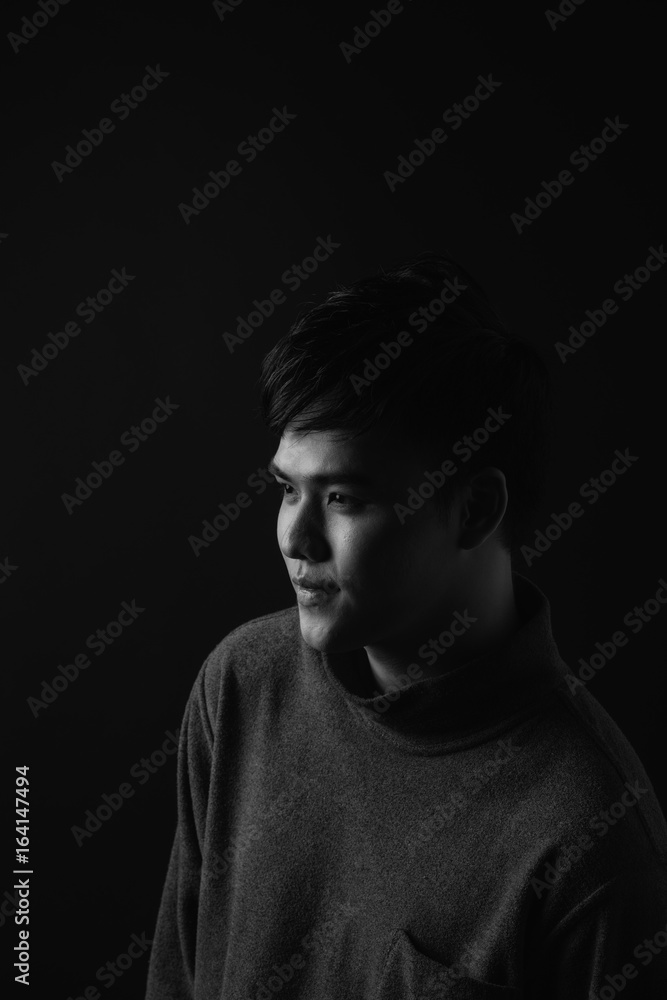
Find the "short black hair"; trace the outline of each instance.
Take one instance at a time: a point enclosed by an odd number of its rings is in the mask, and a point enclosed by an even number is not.
[[[551,439],[552,397],[547,365],[532,345],[508,331],[479,285],[447,252],[424,252],[398,265],[330,292],[324,301],[303,313],[263,359],[259,383],[261,416],[271,431],[281,436],[289,423],[294,430],[339,430],[353,437],[374,427],[411,444],[429,472],[451,457],[460,472],[433,496],[446,515],[455,486],[481,467],[496,466],[505,473],[510,500],[498,534],[505,548],[517,552],[521,534],[543,500]],[[490,409],[500,408],[511,417],[462,465],[450,451],[457,440],[483,426]],[[397,345],[387,352],[381,343]]]

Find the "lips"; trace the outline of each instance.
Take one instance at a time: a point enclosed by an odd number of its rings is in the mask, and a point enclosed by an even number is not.
[[[309,577],[292,577],[291,579],[295,588],[306,591],[321,592],[329,594],[334,593],[340,589],[333,581]]]
[[[335,603],[334,599],[341,590],[330,581],[307,578],[293,578],[293,583],[295,587],[297,603],[303,609],[309,609],[314,613],[321,612]]]

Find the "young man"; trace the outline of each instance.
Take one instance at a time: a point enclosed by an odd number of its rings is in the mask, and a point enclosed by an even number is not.
[[[512,558],[544,487],[550,407],[546,369],[532,348],[507,333],[471,276],[445,255],[427,254],[335,293],[301,318],[264,360],[261,383],[262,414],[279,439],[271,467],[282,495],[277,525],[278,543],[296,593],[296,605],[241,625],[220,642],[199,673],[186,709],[178,761],[178,824],[151,956],[147,1000],[198,998],[338,1000],[421,998],[576,1000],[667,997],[667,826],[644,767],[616,724],[560,659],[551,631],[548,600],[536,586],[512,570]]]

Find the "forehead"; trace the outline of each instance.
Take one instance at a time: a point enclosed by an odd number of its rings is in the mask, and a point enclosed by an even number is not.
[[[355,437],[340,431],[295,431],[288,425],[281,439],[273,460],[274,465],[287,474],[304,478],[325,480],[345,477],[380,485],[392,483],[399,479],[409,478],[419,466],[414,450],[407,441],[396,436],[390,436],[373,429]]]

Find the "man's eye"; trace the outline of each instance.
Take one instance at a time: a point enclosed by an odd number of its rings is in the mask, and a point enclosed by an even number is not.
[[[351,509],[362,506],[362,502],[348,495],[336,492],[329,494],[328,501],[339,507]],[[295,495],[294,487],[287,483],[275,480],[272,485],[280,492],[280,498],[284,500],[294,499]]]
[[[286,491],[292,489],[291,485],[287,483],[281,482],[275,480],[272,484],[276,489],[280,491],[281,498],[283,497],[292,496]]]
[[[334,498],[334,503],[338,506],[342,506],[352,508],[362,506],[361,501],[347,495],[339,493],[331,493],[328,499]]]

